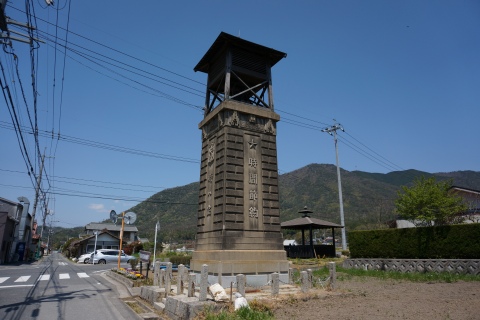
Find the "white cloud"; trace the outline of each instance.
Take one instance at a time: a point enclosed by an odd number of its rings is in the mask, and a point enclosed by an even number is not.
[[[103,204],[90,204],[89,206],[89,210],[90,209],[100,212],[106,212],[105,207]]]

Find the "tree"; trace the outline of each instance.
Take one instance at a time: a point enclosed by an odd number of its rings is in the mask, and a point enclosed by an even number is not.
[[[449,193],[449,190],[452,184],[452,180],[437,182],[434,177],[426,179],[423,175],[420,179],[415,180],[414,184],[411,188],[403,186],[401,191],[398,192],[398,197],[395,202],[396,210],[402,219],[409,220],[417,226],[445,225],[450,224],[462,223],[464,219],[459,213],[463,212],[467,209],[461,197],[455,194]]]

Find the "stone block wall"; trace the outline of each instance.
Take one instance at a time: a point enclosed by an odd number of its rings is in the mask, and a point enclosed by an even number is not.
[[[480,259],[400,259],[377,259],[360,258],[356,259],[346,259],[343,263],[343,267],[348,268],[389,271],[410,272],[447,272],[459,274],[465,274],[480,275]]]

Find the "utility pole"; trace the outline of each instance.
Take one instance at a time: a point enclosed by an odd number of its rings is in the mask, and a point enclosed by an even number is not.
[[[41,161],[40,170],[38,177],[36,181],[35,196],[34,204],[32,212],[32,216],[30,228],[30,235],[27,243],[31,250],[34,248],[31,243],[33,238],[33,226],[35,222],[35,218],[36,210],[38,202],[39,195],[42,176],[43,169],[44,165],[45,153],[42,157]],[[36,250],[35,248],[35,252],[36,254]]]
[[[339,198],[340,212],[341,224],[343,227],[341,231],[342,233],[342,250],[347,250],[346,241],[346,234],[344,218],[343,201],[340,170],[339,163],[337,134],[336,131],[338,130],[345,131],[343,127],[334,119],[335,123],[333,126],[326,128],[322,129],[322,132],[326,132],[333,136],[334,140],[336,155],[336,161],[338,181]]]
[[[154,268],[155,267],[156,255],[157,237],[157,233],[160,228],[160,223],[158,219],[155,227],[155,231],[154,246],[153,264]]]
[[[47,198],[45,202],[45,208],[43,218],[42,225],[42,229],[40,235],[40,239],[42,239],[44,229],[45,229],[46,218],[49,213],[48,207],[48,203],[49,199]],[[46,198],[46,193],[45,196]]]

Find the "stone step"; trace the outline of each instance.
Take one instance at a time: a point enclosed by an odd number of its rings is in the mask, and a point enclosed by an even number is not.
[[[165,308],[165,303],[163,302],[154,302],[153,308],[154,306],[155,310],[163,312]]]
[[[140,317],[145,320],[157,320],[161,319],[160,316],[154,313],[143,313],[138,315],[140,316]]]

